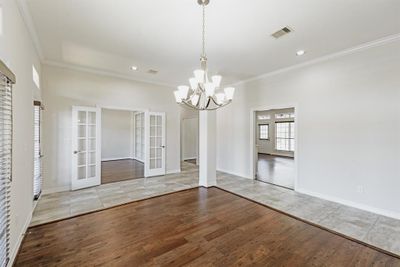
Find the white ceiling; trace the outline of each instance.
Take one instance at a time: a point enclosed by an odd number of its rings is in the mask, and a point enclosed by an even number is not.
[[[201,9],[195,0],[23,0],[28,8],[45,61],[55,62],[104,71],[140,80],[145,80],[174,85],[186,83],[194,68],[198,68],[201,45]],[[400,33],[400,0],[394,0],[251,0],[212,0],[207,9],[207,48],[210,71],[222,74],[226,83],[236,82],[333,53],[390,35]],[[273,39],[270,34],[285,26],[291,27],[295,32],[278,40]],[[308,51],[303,57],[297,57],[295,51],[302,49]],[[145,73],[149,69],[155,69],[160,72],[156,75]],[[128,68],[132,65],[137,65],[140,69],[134,73]]]

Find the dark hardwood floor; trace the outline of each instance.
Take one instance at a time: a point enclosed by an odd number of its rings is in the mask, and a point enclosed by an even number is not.
[[[396,258],[324,230],[295,219],[263,206],[216,188],[197,188],[129,204],[29,229],[16,260],[15,266],[183,266],[291,266],[400,266],[400,259]]]
[[[101,183],[104,184],[121,181],[140,178],[144,178],[144,164],[136,160],[128,159],[124,159],[124,160],[102,161]]]
[[[295,169],[295,163],[293,158],[285,157],[264,154],[258,153],[257,174],[257,180],[284,187],[291,189],[294,189]]]

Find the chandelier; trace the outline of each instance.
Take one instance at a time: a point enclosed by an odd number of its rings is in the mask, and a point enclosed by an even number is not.
[[[231,103],[233,98],[235,89],[232,87],[227,87],[222,90],[221,85],[222,76],[219,75],[209,76],[207,66],[207,57],[205,51],[205,7],[209,4],[209,0],[198,0],[198,4],[202,6],[203,11],[202,46],[202,54],[200,60],[201,68],[194,71],[194,77],[189,79],[190,86],[184,85],[178,86],[178,90],[174,92],[176,102],[198,110],[214,110],[227,105],[227,104]]]

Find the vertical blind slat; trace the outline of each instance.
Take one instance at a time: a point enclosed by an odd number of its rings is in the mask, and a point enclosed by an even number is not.
[[[9,208],[10,202],[10,194],[9,196],[10,183],[12,175],[12,107],[12,100],[11,83],[4,75],[0,73],[0,267],[4,267],[8,264],[9,256],[9,236],[10,222],[9,218],[10,212]]]
[[[40,130],[41,110],[41,106],[39,105],[34,105],[34,178],[34,200],[38,199],[41,193],[42,185],[41,163],[40,137]]]

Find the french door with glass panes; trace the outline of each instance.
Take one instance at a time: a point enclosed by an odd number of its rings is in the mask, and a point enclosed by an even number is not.
[[[100,108],[77,106],[73,106],[72,113],[72,167],[71,186],[72,190],[75,190],[88,187],[100,185],[101,181],[100,141],[101,141],[100,133],[101,115]]]
[[[145,148],[146,152],[145,171],[145,177],[165,175],[165,152],[166,148],[165,143],[165,113],[155,112],[146,112],[146,121],[145,125],[146,129],[146,143]]]

